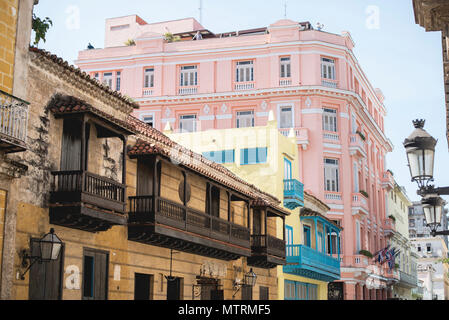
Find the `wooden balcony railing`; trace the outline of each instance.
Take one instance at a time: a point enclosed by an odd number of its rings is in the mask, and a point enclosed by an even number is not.
[[[5,141],[15,145],[25,147],[27,134],[28,114],[28,103],[20,99],[0,90],[0,138]],[[23,151],[24,148],[10,148],[10,152]]]
[[[148,196],[136,196],[134,197],[129,197],[129,223],[135,223],[156,222],[197,234],[240,245],[249,248],[250,244],[250,233],[249,228],[235,224],[229,221],[216,217],[207,214],[160,197]],[[153,204],[154,200],[157,203]]]
[[[285,259],[286,251],[286,245],[284,240],[268,235],[251,235],[251,247],[256,251],[264,251],[265,253],[273,255]]]
[[[124,204],[125,190],[125,185],[108,178],[85,171],[60,171],[56,172],[52,172],[53,178],[52,193],[82,193],[96,197],[104,201],[110,201],[122,204]]]

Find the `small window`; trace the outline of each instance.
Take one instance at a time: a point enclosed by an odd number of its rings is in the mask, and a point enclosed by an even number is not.
[[[153,115],[146,115],[142,116],[142,121],[144,122],[152,127],[154,127],[154,122]]]
[[[116,91],[120,91],[121,87],[121,72],[117,72],[116,75]]]
[[[321,74],[322,78],[327,79],[334,80],[336,79],[335,74],[335,61],[334,59],[326,58],[321,58]]]
[[[181,133],[186,132],[196,132],[196,115],[182,115],[180,118],[180,129]]]
[[[154,86],[154,68],[146,68],[144,74],[144,87],[147,88],[153,88]]]
[[[223,164],[226,163],[234,163],[234,158],[235,154],[234,150],[223,150],[221,151],[217,151],[205,152],[204,151],[202,155],[206,158],[217,163]]]
[[[194,86],[198,85],[198,79],[197,66],[191,65],[193,66],[183,66],[181,67],[180,80],[180,86]]]
[[[237,121],[236,126],[237,128],[254,127],[254,111],[240,111],[242,112],[237,112],[237,118],[236,116]]]
[[[324,167],[325,191],[338,192],[339,192],[339,165],[338,160],[334,159],[324,159]]]
[[[260,286],[259,291],[259,300],[269,300],[269,288],[264,286]]]
[[[259,148],[241,149],[240,153],[241,155],[241,165],[255,164],[260,163],[266,163],[267,161],[267,149],[266,147],[264,148]]]
[[[253,61],[240,61],[236,63],[236,82],[250,82],[254,81],[254,72]]]
[[[292,107],[281,107],[280,110],[280,128],[292,128],[293,126],[293,121]]]
[[[281,57],[280,60],[280,77],[283,78],[287,78],[291,77],[291,70],[290,57]]]
[[[322,119],[323,123],[323,130],[326,131],[333,132],[337,132],[337,112],[335,109],[323,108],[323,115]]]
[[[112,72],[110,73],[104,73],[103,76],[103,84],[107,85],[110,88],[112,88],[113,75]]]

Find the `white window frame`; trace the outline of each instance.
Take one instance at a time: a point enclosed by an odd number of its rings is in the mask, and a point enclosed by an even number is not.
[[[180,71],[180,87],[197,86],[198,84],[198,69],[197,65],[187,65],[185,66],[181,66]]]
[[[195,114],[186,114],[184,115],[180,115],[179,118],[179,124],[180,132],[183,133],[192,132],[196,132],[197,130],[197,115]],[[192,122],[192,131],[185,130],[184,126],[190,121]]]
[[[357,219],[356,222],[356,248],[357,254],[361,249],[361,228],[360,223]]]
[[[338,132],[338,112],[336,109],[323,107],[322,120],[322,127],[323,131],[332,132]]]
[[[111,89],[112,89],[113,79],[113,72],[106,72],[104,73],[103,74],[103,78],[102,83],[106,85]]]
[[[285,57],[280,57],[279,64],[280,62],[280,78],[291,78],[291,58],[289,55],[288,57],[284,56]]]
[[[154,88],[154,68],[150,67],[152,68],[145,68],[144,73],[144,88]]]
[[[243,110],[241,111],[237,111],[236,114],[236,128],[243,128],[254,127],[255,125],[255,123],[254,110]],[[245,124],[243,127],[242,124],[242,120],[245,120]],[[248,121],[252,123],[250,125],[246,125]]]
[[[121,90],[122,78],[122,73],[121,71],[117,71],[116,74],[115,84],[116,86],[116,91],[120,91]]]
[[[154,129],[155,125],[155,113],[141,113],[139,116],[140,120],[144,122],[145,122],[144,119],[145,117],[149,117],[151,116],[153,120],[152,121],[153,125],[152,126]]]
[[[279,119],[278,123],[278,127],[281,128],[285,129],[288,128],[293,128],[295,127],[294,114],[294,104],[281,104],[277,106],[278,112],[278,119]],[[291,122],[289,126],[285,127],[282,126],[281,116],[281,112],[283,108],[291,108]]]
[[[354,184],[354,193],[358,193],[359,191],[359,181],[358,170],[358,166],[357,162],[354,162],[353,165],[353,170],[354,180],[353,178]]]
[[[339,159],[325,158],[324,161],[324,187],[325,191],[334,192],[340,192],[340,186],[339,175],[340,171],[339,166]]]
[[[254,61],[252,60],[245,60],[243,61],[237,61],[235,71],[236,71],[235,76],[235,81],[238,82],[253,82],[254,80]]]
[[[335,59],[325,57],[321,57],[321,76],[323,79],[336,80],[335,67]]]

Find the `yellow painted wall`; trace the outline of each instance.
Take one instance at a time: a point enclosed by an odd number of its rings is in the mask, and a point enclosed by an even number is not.
[[[4,227],[5,229],[5,220],[6,206],[6,202],[7,192],[4,190],[0,190],[0,266],[2,265],[3,249],[3,242],[5,232]]]
[[[4,91],[12,95],[15,52],[16,35],[16,31],[18,12],[18,0],[2,0],[0,3],[0,90]]]

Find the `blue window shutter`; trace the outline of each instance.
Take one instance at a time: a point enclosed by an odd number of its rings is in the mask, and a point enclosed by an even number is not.
[[[257,163],[257,149],[248,149],[248,162],[246,163]]]
[[[257,148],[257,163],[263,163],[267,162],[267,148]]]

